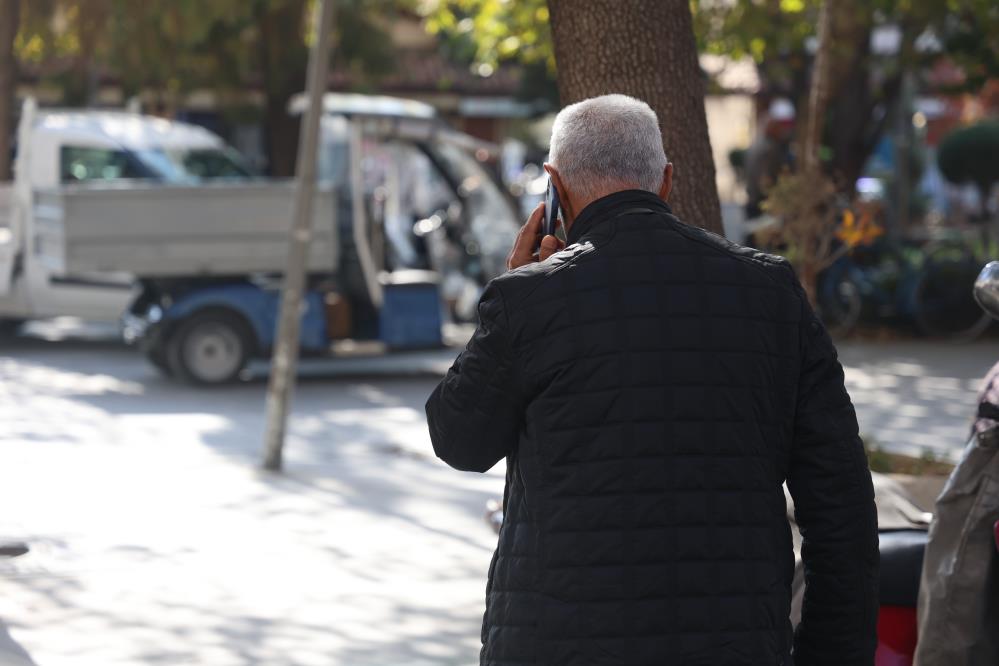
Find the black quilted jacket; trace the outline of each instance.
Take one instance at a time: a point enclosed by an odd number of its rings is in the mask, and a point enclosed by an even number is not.
[[[878,543],[872,485],[842,370],[828,335],[813,314],[788,264],[679,222],[657,196],[625,190],[590,204],[572,227],[567,249],[546,261],[509,272],[491,283],[481,300],[477,332],[426,405],[436,455],[457,469],[483,472],[506,457],[505,521],[489,574],[480,663],[493,666],[529,664],[763,666],[793,663],[797,666],[872,665],[876,638]],[[807,586],[802,622],[792,635],[788,617],[793,558],[781,484],[788,482],[802,534]]]

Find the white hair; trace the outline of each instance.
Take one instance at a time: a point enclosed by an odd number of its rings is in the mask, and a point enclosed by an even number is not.
[[[622,186],[645,190],[655,193],[659,191],[667,163],[657,116],[650,106],[641,100],[621,94],[611,94],[591,98],[566,107],[559,112],[554,121],[550,145],[550,162],[557,170],[566,187],[581,196],[593,198],[607,194],[609,187]]]

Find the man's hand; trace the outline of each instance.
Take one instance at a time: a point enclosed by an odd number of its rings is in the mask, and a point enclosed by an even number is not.
[[[530,263],[543,261],[564,247],[564,243],[551,234],[541,238],[541,226],[545,208],[542,201],[532,212],[527,222],[520,230],[507,260],[507,269],[511,270]]]

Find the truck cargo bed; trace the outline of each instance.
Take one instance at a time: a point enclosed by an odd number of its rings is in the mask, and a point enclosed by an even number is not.
[[[194,186],[165,186],[144,183],[94,186],[72,186],[36,191],[34,209],[37,255],[56,273],[67,275],[96,272],[127,272],[139,277],[226,275],[284,271],[287,260],[294,190],[292,181],[213,184]],[[338,262],[335,195],[329,187],[317,187],[313,202],[308,271],[334,271]]]

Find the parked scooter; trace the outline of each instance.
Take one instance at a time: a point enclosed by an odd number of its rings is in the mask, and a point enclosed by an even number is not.
[[[999,661],[999,512],[999,366],[998,362],[987,376],[978,405],[977,417],[967,447],[938,499],[923,566],[919,598],[919,641],[916,653],[916,666],[995,666]],[[993,261],[983,269],[976,283],[975,295],[981,307],[999,320],[999,261]]]
[[[925,512],[915,504],[901,485],[886,475],[872,473],[878,518],[880,562],[879,607],[877,627],[878,641],[874,666],[912,666],[917,640],[917,605],[921,568],[932,514]],[[794,518],[793,504],[788,494],[788,516],[795,545],[795,573],[792,585],[791,619],[794,626],[800,621],[804,588],[804,570],[800,555],[801,541]]]

